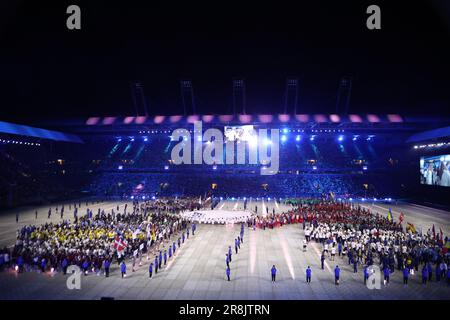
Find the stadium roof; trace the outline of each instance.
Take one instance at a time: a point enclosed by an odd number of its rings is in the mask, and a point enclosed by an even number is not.
[[[78,137],[72,134],[68,134],[56,131],[49,130],[33,127],[0,121],[0,133],[4,133],[9,134],[25,136],[38,138],[50,140],[77,143],[83,143],[83,141]]]
[[[205,123],[220,123],[225,124],[229,123],[246,124],[289,123],[309,123],[313,122],[318,123],[400,123],[404,122],[403,117],[397,114],[379,115],[372,114],[364,115],[351,114],[344,116],[336,114],[298,114],[294,115],[288,114],[256,114],[258,115],[243,114],[233,115],[229,114],[227,115],[191,115],[187,116],[175,115],[169,116],[159,115],[151,117],[141,116],[115,117],[91,117],[86,120],[86,125],[93,126],[91,125],[136,124],[162,124],[193,123],[196,121],[201,121]]]
[[[424,141],[437,139],[441,138],[450,137],[450,126],[442,128],[427,131],[415,134],[408,139],[407,142],[410,143],[420,142]]]

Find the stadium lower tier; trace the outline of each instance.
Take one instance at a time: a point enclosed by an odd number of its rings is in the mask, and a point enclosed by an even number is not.
[[[219,197],[318,197],[324,196],[345,197],[364,197],[368,198],[395,197],[404,197],[401,183],[390,174],[367,174],[363,175],[333,174],[281,174],[266,176],[252,174],[226,175],[166,173],[148,173],[110,172],[98,174],[89,189],[97,196],[104,197],[127,197],[172,196],[213,195]]]

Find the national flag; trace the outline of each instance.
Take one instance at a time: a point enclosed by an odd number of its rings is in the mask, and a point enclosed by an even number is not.
[[[403,211],[402,213],[401,211],[399,218],[400,225],[402,222],[403,224],[404,216]]]
[[[433,223],[432,231],[433,235],[433,239],[436,240],[436,235],[435,226]]]
[[[440,227],[440,241],[442,245],[444,244],[444,240],[443,233],[442,229]]]
[[[406,230],[407,232],[410,231],[415,234],[416,232],[417,234],[417,231],[414,225],[415,224],[413,224],[409,222],[407,222]]]
[[[450,240],[447,240],[444,247],[450,250]]]
[[[392,213],[390,207],[388,213],[387,218],[390,223],[392,220]]]
[[[127,242],[122,236],[116,235],[114,243],[114,248],[116,249],[118,253],[120,253],[125,250],[127,246]]]

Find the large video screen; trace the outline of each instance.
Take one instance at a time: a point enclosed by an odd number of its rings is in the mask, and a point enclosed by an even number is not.
[[[246,141],[250,142],[257,138],[253,125],[243,125],[241,126],[225,126],[224,131],[225,139],[228,141]]]
[[[450,161],[450,155],[440,155],[438,156],[429,156],[420,158],[420,162],[421,184],[430,185],[442,186],[446,187],[450,187],[450,175],[449,171]]]

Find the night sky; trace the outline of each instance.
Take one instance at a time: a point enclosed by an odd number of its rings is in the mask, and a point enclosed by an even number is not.
[[[198,112],[205,114],[222,114],[231,112],[231,78],[241,76],[247,83],[247,113],[282,113],[286,76],[297,76],[300,80],[299,113],[334,113],[339,79],[343,76],[352,76],[353,84],[350,113],[450,114],[450,7],[447,1],[311,1],[273,2],[213,1],[203,3],[190,1],[123,1],[113,4],[109,1],[86,1],[70,0],[52,7],[44,1],[3,1],[0,5],[0,75],[1,120],[27,123],[30,119],[61,118],[134,114],[129,82],[137,79],[143,83],[151,114],[182,114],[179,84],[180,79],[192,79]],[[82,29],[74,32],[66,28],[66,7],[77,3],[82,9]],[[382,30],[371,31],[366,28],[366,9],[371,3],[381,6]]]

